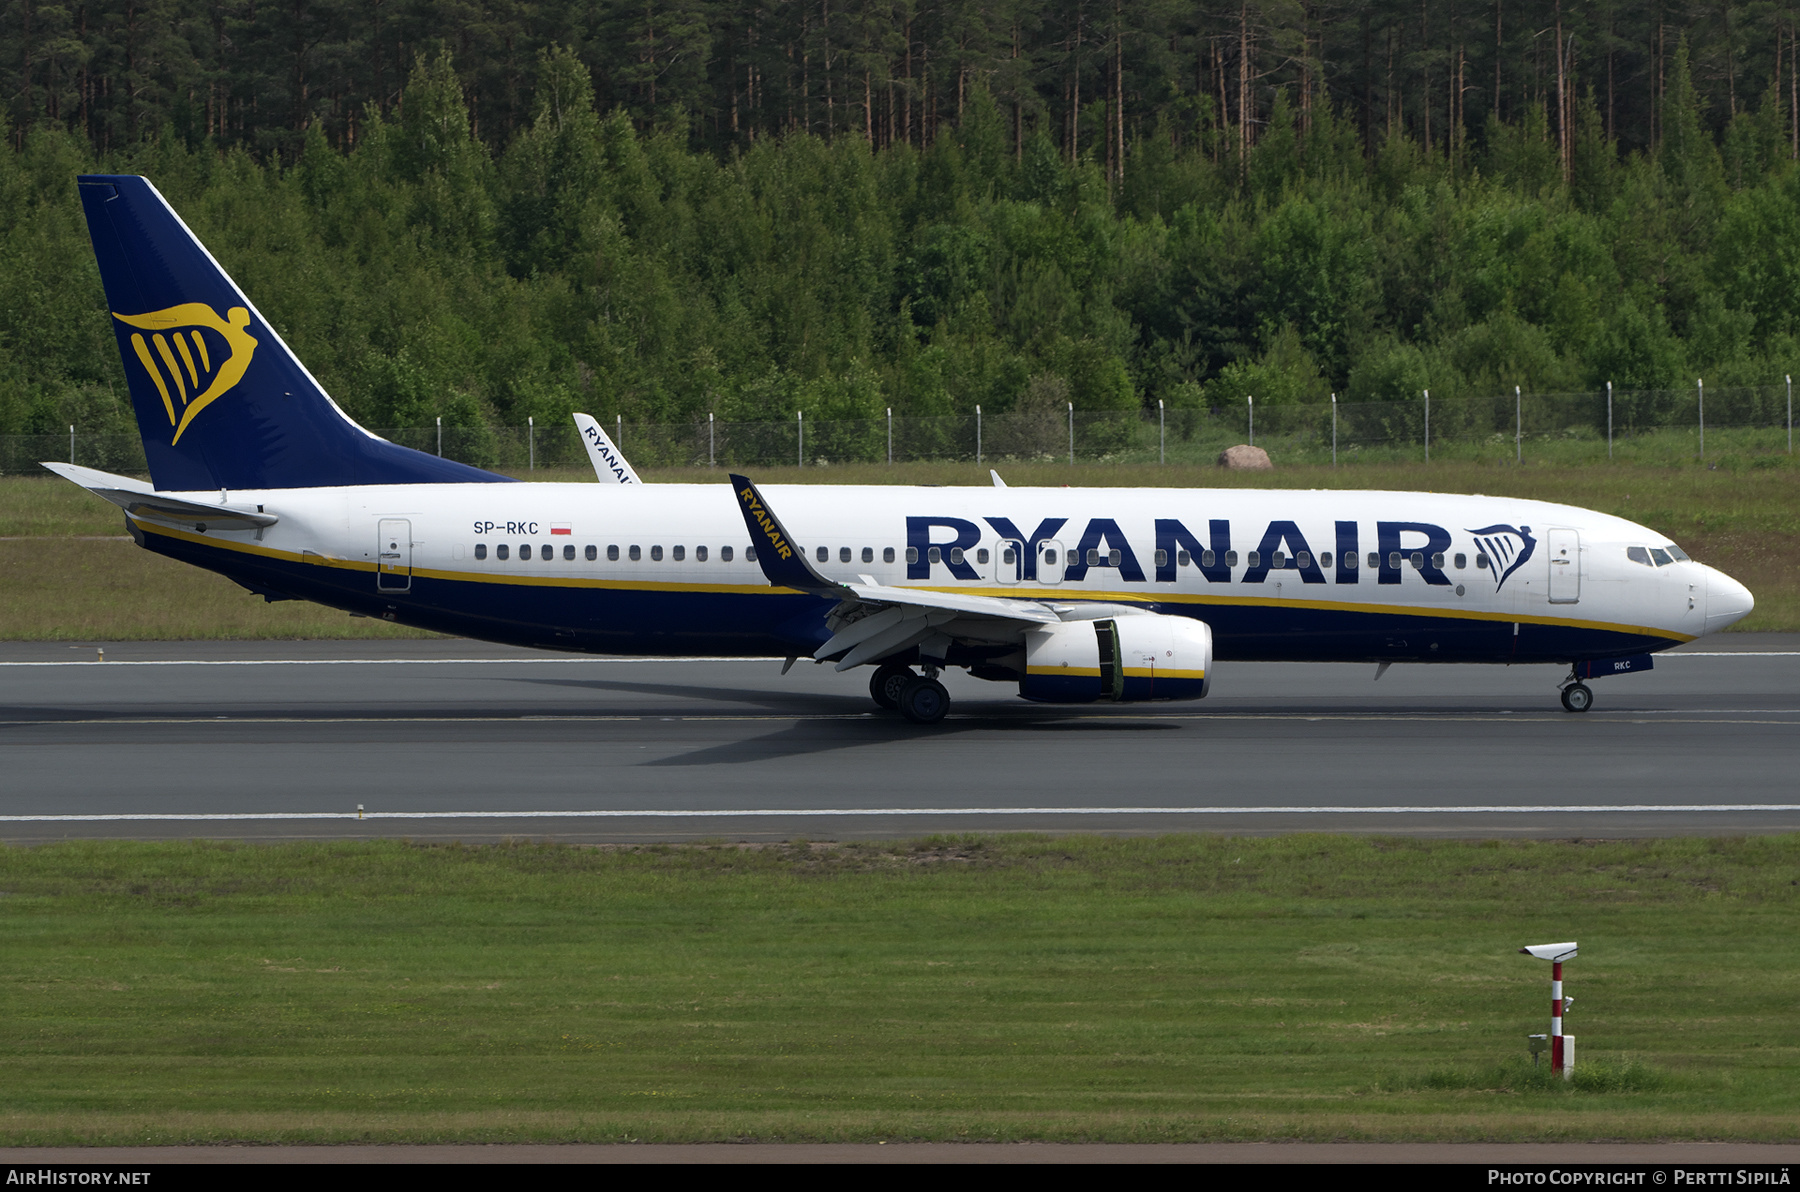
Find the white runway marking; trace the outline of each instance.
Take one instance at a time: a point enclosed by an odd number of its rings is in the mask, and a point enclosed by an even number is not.
[[[901,816],[1112,815],[1343,815],[1597,813],[1797,812],[1800,804],[1641,804],[1629,805],[1318,806],[1160,807],[1030,807],[758,809],[655,809],[538,811],[294,812],[234,813],[147,813],[0,815],[0,823],[116,822],[121,821],[239,822],[244,821],[478,819],[758,818],[812,816],[847,817]]]

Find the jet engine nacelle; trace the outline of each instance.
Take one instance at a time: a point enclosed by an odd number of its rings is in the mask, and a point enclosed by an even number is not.
[[[1030,700],[1055,703],[1078,703],[1106,700],[1122,702],[1199,699],[1209,691],[1213,644],[1209,625],[1189,618],[1159,614],[1139,614],[1104,620],[1065,622],[1030,631],[1026,638],[1026,675],[1020,680],[1019,695]]]

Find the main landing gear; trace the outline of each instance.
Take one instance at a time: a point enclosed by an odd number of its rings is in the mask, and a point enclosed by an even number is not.
[[[897,664],[884,664],[877,669],[870,683],[870,693],[875,702],[884,709],[900,711],[905,718],[916,724],[933,724],[943,719],[949,708],[950,700],[946,689],[935,677],[936,667],[928,667],[928,675],[918,675],[909,667]]]

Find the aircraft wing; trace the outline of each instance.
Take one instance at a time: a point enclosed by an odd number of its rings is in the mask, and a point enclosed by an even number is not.
[[[238,530],[259,529],[276,524],[280,519],[275,515],[192,501],[159,493],[141,481],[71,464],[44,462],[43,466],[123,509],[129,515],[148,518],[182,527],[191,527],[203,533],[207,530]]]
[[[603,483],[638,484],[642,482],[617,447],[593,418],[585,413],[574,413],[572,417],[580,433],[599,481]]]
[[[858,584],[833,580],[819,574],[748,478],[733,474],[730,478],[752,539],[757,542],[757,560],[770,584],[839,599],[826,621],[834,636],[813,653],[822,660],[841,655],[836,667],[840,671],[943,638],[945,642],[958,638],[990,642],[1016,640],[1032,625],[1059,622],[1060,615],[1042,602],[878,585],[865,575]]]

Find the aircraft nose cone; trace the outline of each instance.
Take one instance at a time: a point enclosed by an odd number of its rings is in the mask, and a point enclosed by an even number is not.
[[[1720,631],[1748,616],[1754,607],[1754,598],[1746,587],[1718,570],[1708,568],[1705,632],[1709,634]]]

